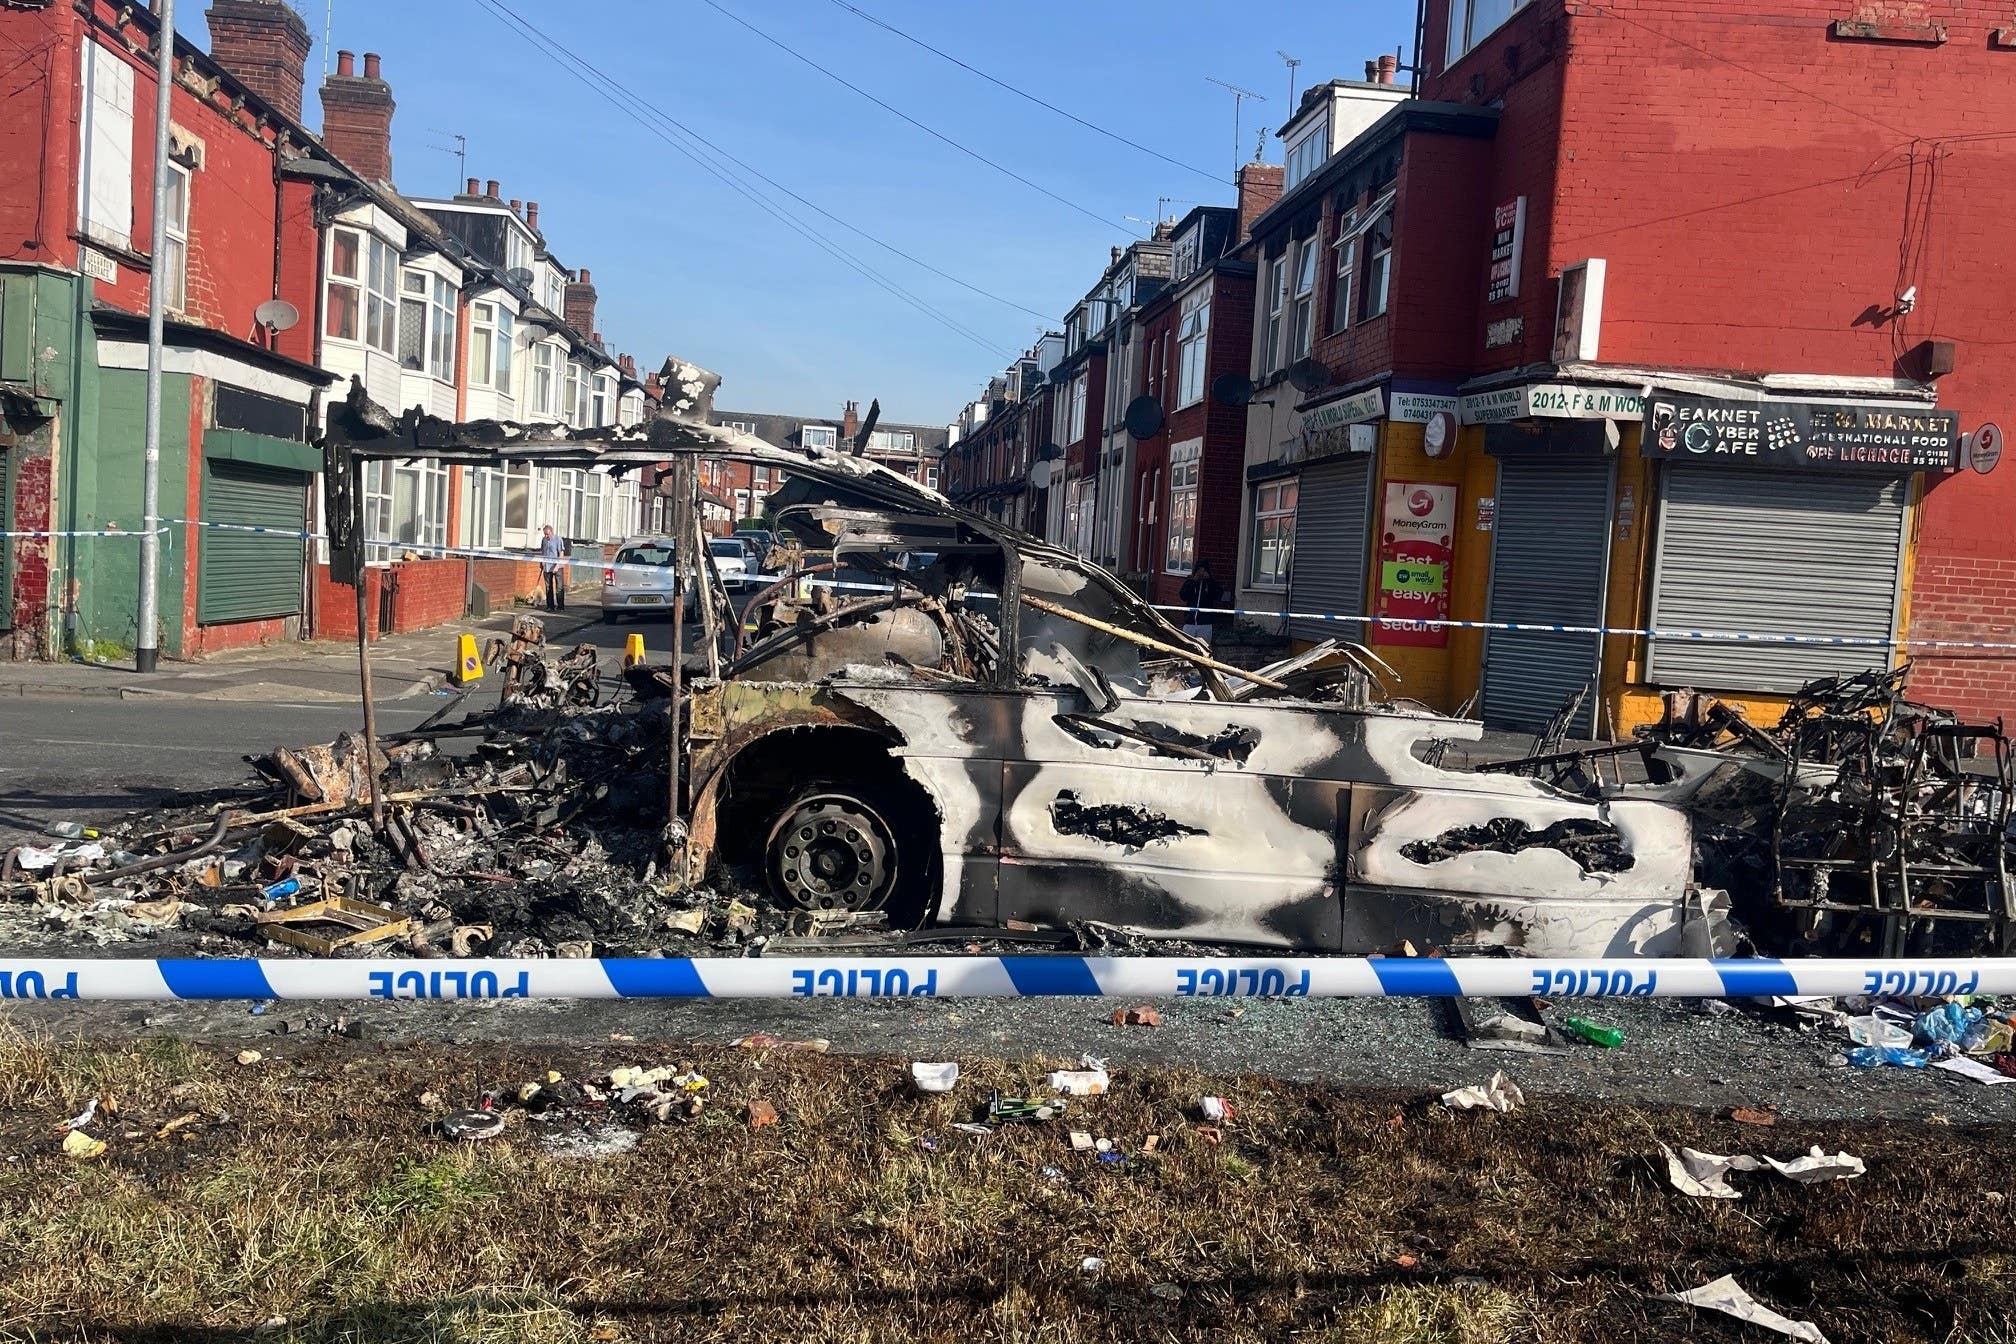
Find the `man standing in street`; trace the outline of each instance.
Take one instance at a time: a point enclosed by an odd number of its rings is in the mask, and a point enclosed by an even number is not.
[[[1198,559],[1180,590],[1179,599],[1188,609],[1182,629],[1184,633],[1207,643],[1211,640],[1214,615],[1210,614],[1211,609],[1219,607],[1224,597],[1224,590],[1212,574],[1208,560]]]
[[[567,568],[565,560],[570,551],[564,539],[556,535],[551,524],[543,527],[539,554],[544,585],[545,606],[548,611],[564,611],[567,583]]]

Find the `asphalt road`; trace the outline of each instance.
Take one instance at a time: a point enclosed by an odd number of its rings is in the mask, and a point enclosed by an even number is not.
[[[168,794],[235,787],[254,778],[243,757],[280,745],[332,740],[340,731],[362,727],[358,708],[340,705],[153,699],[0,697],[0,849],[30,838],[53,820],[99,818],[155,806]],[[429,695],[407,703],[380,705],[377,720],[386,731],[412,726],[440,707],[441,700]]]

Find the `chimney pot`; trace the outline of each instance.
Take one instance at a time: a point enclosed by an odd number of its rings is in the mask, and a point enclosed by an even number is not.
[[[466,180],[466,189],[465,194],[475,196],[479,194],[479,179],[471,177]]]
[[[1391,85],[1396,82],[1398,59],[1396,55],[1389,53],[1380,55],[1377,62],[1378,78],[1378,83]]]
[[[539,212],[539,203],[535,201],[528,201],[526,205],[525,219],[529,227],[536,232],[538,231]]]
[[[1366,82],[1371,83],[1379,82],[1379,62],[1375,59],[1368,59],[1365,63],[1365,73],[1364,78]]]
[[[508,201],[509,208],[514,216],[520,215],[522,211],[522,202],[518,199],[514,198]]]
[[[592,280],[590,272],[587,268],[581,268],[578,272],[578,281],[583,284],[591,284]]]
[[[379,54],[366,52],[364,56],[364,78],[376,80],[381,78],[381,59]]]
[[[354,77],[355,71],[354,63],[355,59],[353,51],[339,50],[337,54],[337,75],[344,77]]]
[[[485,194],[487,199],[495,200],[499,199],[500,187],[500,182],[494,178],[486,181]]]

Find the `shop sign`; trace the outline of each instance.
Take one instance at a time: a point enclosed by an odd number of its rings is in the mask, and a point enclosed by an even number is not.
[[[2002,455],[2005,437],[1997,424],[1991,422],[1982,424],[1969,438],[1969,464],[1975,472],[1985,475],[1993,471]]]
[[[1930,409],[1766,400],[1743,401],[1661,394],[1652,399],[1642,450],[1647,457],[1756,468],[1802,468],[1906,474],[1921,470],[1947,470],[1958,466],[1960,444],[1956,412]]]
[[[1487,349],[1496,349],[1511,345],[1523,338],[1524,322],[1523,316],[1513,316],[1488,323],[1485,330],[1485,344]]]
[[[1384,387],[1374,386],[1328,402],[1305,412],[1302,423],[1305,433],[1381,418],[1386,412]]]
[[[1520,293],[1521,261],[1524,245],[1527,210],[1527,197],[1520,196],[1499,204],[1494,209],[1491,261],[1487,286],[1487,302],[1495,302],[1514,297]]]
[[[1457,413],[1460,398],[1452,394],[1405,391],[1394,389],[1389,392],[1389,417],[1393,422],[1426,424],[1439,412]]]
[[[1639,391],[1621,388],[1548,383],[1526,385],[1466,395],[1460,399],[1459,417],[1464,424],[1483,424],[1530,418],[1606,419],[1640,419],[1645,413],[1645,398]]]
[[[1420,647],[1447,647],[1447,627],[1422,622],[1447,619],[1457,487],[1451,484],[1389,481],[1385,486],[1374,615],[1373,643]]]

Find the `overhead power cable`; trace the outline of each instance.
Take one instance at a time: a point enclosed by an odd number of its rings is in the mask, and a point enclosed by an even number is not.
[[[871,14],[846,0],[831,0],[840,8],[951,63],[996,86],[1100,135],[1173,166],[1206,178],[1222,186],[1226,183],[1222,176],[1177,159],[1139,143],[1003,80]]]
[[[649,105],[586,60],[560,45],[500,0],[477,0],[478,4],[506,22],[527,41],[608,102],[740,195],[875,285],[958,334],[996,355],[1012,358],[1014,353],[967,327],[871,267],[833,241],[824,237],[735,175],[652,120],[657,117],[716,153],[713,146]]]
[[[750,23],[715,0],[703,0],[708,6],[792,57],[887,111],[898,118],[967,156],[1005,175],[1071,210],[1094,220],[1107,228],[1115,228],[1136,238],[1142,237],[1139,233],[1051,190],[922,122],[793,48],[774,36]]]
[[[594,71],[594,76],[651,114],[732,165],[816,213],[822,219],[834,223],[902,259],[975,294],[1049,322],[1052,316],[983,288],[942,269],[848,221],[841,213],[823,207],[728,151],[601,70],[501,2],[499,7],[512,15],[520,26],[536,34],[542,42],[577,65]]]

